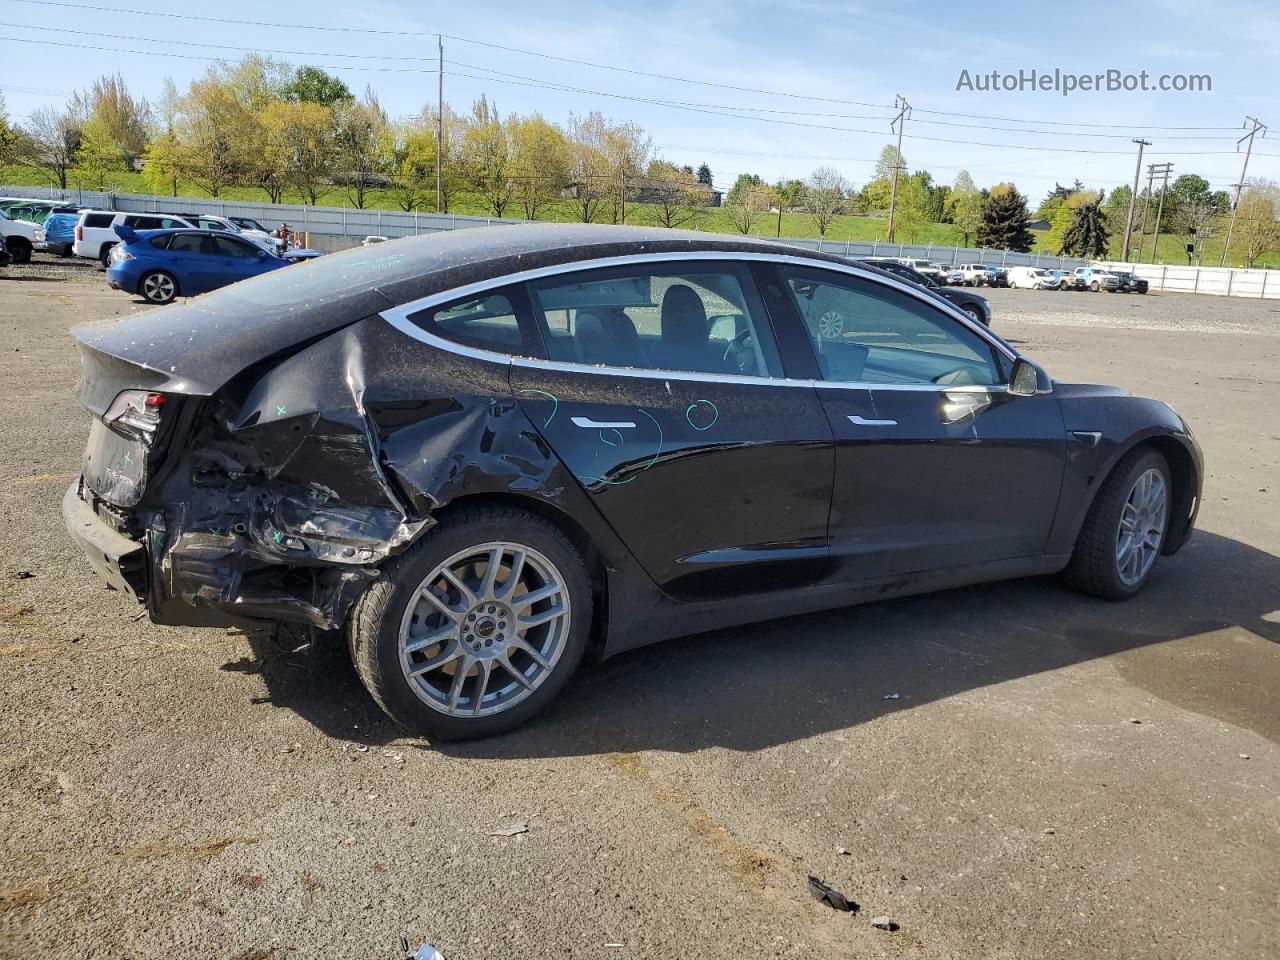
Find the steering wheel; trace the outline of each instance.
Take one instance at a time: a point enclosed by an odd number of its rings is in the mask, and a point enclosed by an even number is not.
[[[747,328],[737,334],[727,345],[723,356],[723,360],[734,367],[740,373],[746,372],[754,359],[754,352],[748,344],[751,340],[751,329]]]

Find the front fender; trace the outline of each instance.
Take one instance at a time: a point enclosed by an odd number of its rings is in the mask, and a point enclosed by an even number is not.
[[[1115,388],[1065,384],[1054,385],[1062,409],[1068,437],[1068,454],[1060,505],[1046,552],[1070,555],[1081,527],[1104,480],[1127,453],[1144,444],[1162,453],[1171,467],[1174,490],[1171,518],[1162,553],[1173,554],[1186,542],[1193,528],[1201,497],[1204,470],[1202,451],[1186,421],[1164,402],[1131,396]]]

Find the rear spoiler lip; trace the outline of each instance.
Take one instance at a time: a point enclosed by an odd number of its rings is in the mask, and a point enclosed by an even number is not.
[[[113,226],[113,230],[126,244],[130,244],[138,242],[140,238],[137,232],[132,228],[122,223]]]

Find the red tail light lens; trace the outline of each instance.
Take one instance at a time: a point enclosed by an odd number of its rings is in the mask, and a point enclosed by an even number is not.
[[[165,394],[135,390],[119,393],[103,417],[103,421],[114,431],[150,446],[153,440],[160,420],[161,410],[166,399]]]
[[[75,237],[77,242],[83,241],[83,228],[81,225],[77,225],[75,229]]]

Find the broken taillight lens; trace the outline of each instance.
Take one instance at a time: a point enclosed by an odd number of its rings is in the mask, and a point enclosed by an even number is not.
[[[152,443],[160,420],[161,410],[166,399],[164,394],[130,389],[119,394],[103,416],[104,423],[115,432],[140,441],[149,447]]]

